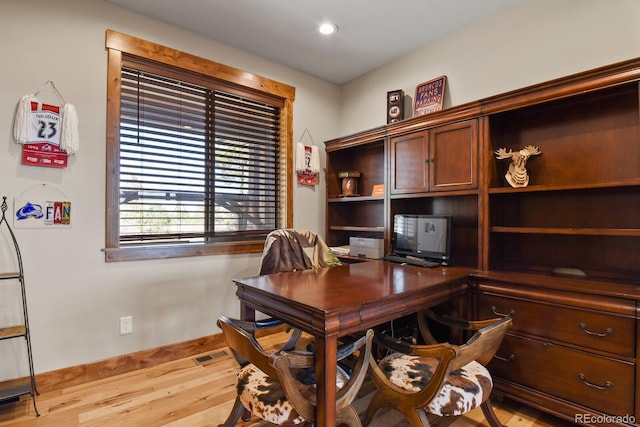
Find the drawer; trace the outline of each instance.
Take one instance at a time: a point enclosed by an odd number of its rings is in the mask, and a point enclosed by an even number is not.
[[[634,389],[635,369],[634,364],[614,359],[597,356],[592,354],[515,335],[507,334],[495,358],[488,366],[492,375],[533,388],[545,393],[612,415],[634,414]]]
[[[551,304],[492,294],[480,293],[479,298],[479,314],[481,318],[492,317],[494,313],[507,314],[513,312],[513,319],[512,330],[599,350],[626,356],[635,357],[635,322],[634,318],[583,309]]]

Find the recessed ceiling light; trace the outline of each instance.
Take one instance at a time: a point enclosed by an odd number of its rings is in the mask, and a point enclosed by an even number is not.
[[[319,25],[318,30],[321,34],[326,35],[330,35],[336,32],[337,32],[338,28],[337,25],[330,22],[326,22]]]

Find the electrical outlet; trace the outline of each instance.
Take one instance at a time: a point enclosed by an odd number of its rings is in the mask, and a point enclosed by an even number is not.
[[[133,329],[132,316],[127,316],[125,317],[121,317],[120,320],[120,333],[121,335],[133,333]]]

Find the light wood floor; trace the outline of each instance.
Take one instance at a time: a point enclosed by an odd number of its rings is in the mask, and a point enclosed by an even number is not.
[[[0,405],[0,427],[52,426],[61,427],[84,426],[125,426],[148,427],[158,426],[183,427],[216,426],[225,420],[232,406],[235,395],[234,382],[237,365],[226,348],[219,351],[198,356],[209,360],[197,361],[195,357],[183,359],[88,383],[41,394],[36,401],[41,417],[35,417],[32,401],[28,396],[16,403]],[[505,425],[511,427],[562,427],[574,425],[507,400],[494,402],[496,412]],[[464,417],[438,420],[433,426],[454,427],[487,426],[479,408]],[[407,423],[399,420],[395,413],[382,414],[386,421],[378,424],[393,427],[405,427]],[[240,422],[237,426],[248,427],[267,427],[265,423],[252,419],[248,423]],[[265,345],[274,344],[274,337],[263,339]],[[359,411],[366,403],[366,397],[357,402]]]

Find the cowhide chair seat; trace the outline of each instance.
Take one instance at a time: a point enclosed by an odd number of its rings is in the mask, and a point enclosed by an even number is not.
[[[427,404],[428,412],[440,416],[458,416],[470,411],[481,405],[490,395],[493,385],[490,374],[486,368],[476,361],[472,361],[466,365],[449,373],[438,394]],[[411,356],[398,353],[392,353],[380,361],[379,365],[382,371],[392,383],[410,392],[419,392],[431,381],[439,363],[438,358],[430,357]]]
[[[281,384],[277,379],[270,377],[251,363],[239,371],[236,384],[238,396],[243,406],[249,410],[252,414],[265,421],[278,425],[293,425],[304,424],[305,420],[295,409],[287,397]],[[302,395],[311,402],[315,403],[316,397],[315,375],[311,369],[292,369],[292,373],[296,381],[296,385]],[[347,382],[350,376],[339,366],[336,385],[339,391]]]

